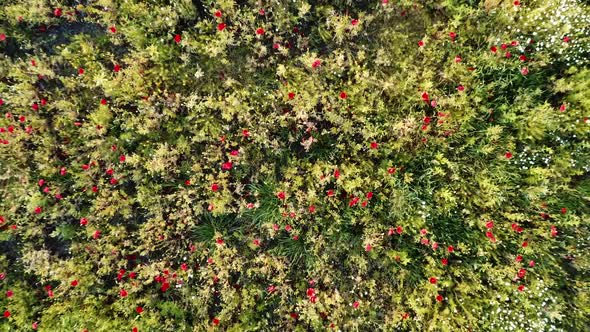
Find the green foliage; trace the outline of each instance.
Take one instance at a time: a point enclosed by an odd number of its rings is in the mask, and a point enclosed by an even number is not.
[[[587,67],[589,7],[576,0],[500,1],[304,1],[64,1],[18,0],[0,2],[0,216],[0,315],[0,331],[26,331],[36,322],[40,331],[233,331],[508,331],[582,331],[590,329],[590,244],[590,71]]]

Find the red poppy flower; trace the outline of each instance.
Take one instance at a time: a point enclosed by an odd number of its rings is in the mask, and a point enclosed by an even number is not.
[[[511,159],[513,156],[514,155],[510,152],[506,152],[505,154],[505,158],[507,159]]]
[[[461,92],[464,91],[465,87],[464,89],[464,86],[460,85],[457,87],[457,90]]]
[[[523,62],[527,60],[527,58],[524,54],[519,56],[519,60]]]
[[[120,292],[120,297],[124,297],[123,298],[127,296],[128,294],[126,290],[125,289],[121,289]]]
[[[288,97],[290,100],[294,99],[295,95],[295,93],[291,92],[288,93]]]
[[[522,67],[520,71],[521,73],[521,74],[525,76],[528,75],[529,71],[527,67],[523,67],[523,69]]]
[[[443,299],[442,295],[438,294],[436,297],[436,301],[438,302],[442,302],[443,300]]]
[[[523,285],[519,285],[518,287],[518,291],[522,292],[523,290],[524,292],[525,286]]]
[[[429,96],[427,92],[423,92],[421,96],[423,101],[429,102]]]
[[[0,41],[5,41],[6,39],[6,35],[4,33],[0,33]]]
[[[286,196],[285,197],[285,193],[281,191],[281,192],[278,193],[277,196],[279,199],[284,200]]]
[[[10,311],[6,310],[3,315],[4,315],[5,318],[9,318],[11,315]]]
[[[297,318],[298,320],[299,315],[296,313],[292,312],[291,314],[290,312],[290,316],[291,318],[296,320]]]
[[[78,284],[78,280],[72,280],[74,281],[70,281],[72,282],[70,283],[72,287],[76,287]]]
[[[332,190],[328,190],[327,192],[327,196],[332,197],[334,195],[334,191]]]
[[[454,247],[451,245],[449,245],[448,248],[447,247],[449,253],[454,252]]]
[[[506,52],[505,55],[506,58],[511,58],[512,54],[510,52]]]
[[[40,214],[42,212],[42,208],[40,207],[36,207],[34,210],[34,211],[36,214]]]
[[[125,155],[121,155],[119,158],[119,162],[122,163],[126,161],[126,157]]]
[[[535,266],[535,262],[536,261],[532,260],[530,261],[529,262],[529,267],[534,267]]]
[[[378,143],[374,141],[370,143],[371,150],[372,149],[377,149],[378,147]]]
[[[520,269],[518,272],[518,277],[520,278],[524,278],[526,274],[526,270],[524,269]]]
[[[114,27],[116,26],[112,26],[108,29],[113,33],[116,33],[117,31],[118,30]]]
[[[425,46],[424,45],[424,41],[423,40],[419,40],[418,42],[418,46],[421,47]]]
[[[214,14],[214,16],[219,18],[220,17],[222,16],[222,12],[219,10],[217,10]]]
[[[220,320],[217,318],[213,318],[212,323],[215,327],[216,326],[220,323]]]
[[[528,242],[526,241],[524,241],[521,246],[524,248],[528,246]]]
[[[490,229],[494,227],[494,225],[493,220],[492,222],[491,220],[486,223],[486,228]]]
[[[174,41],[177,43],[180,43],[182,39],[182,36],[180,34],[176,34],[174,37]]]
[[[443,266],[447,266],[448,264],[448,260],[447,258],[443,258],[442,257],[441,262]]]
[[[561,208],[561,212],[562,214],[566,214],[567,212],[567,208],[563,207],[565,208]]]
[[[371,244],[367,244],[365,248],[366,253],[367,252],[369,252],[373,249],[372,248]]]
[[[39,106],[36,102],[32,104],[32,109],[36,111],[40,110],[39,109]]]
[[[492,242],[496,242],[496,240],[492,232],[488,231],[487,233],[486,231],[486,237],[488,237]]]
[[[449,37],[452,38],[450,39],[454,41],[457,36],[458,35],[454,32],[450,32],[449,35]]]
[[[371,199],[373,196],[373,192],[369,192],[366,194],[366,198],[368,199]]]
[[[355,26],[359,23],[359,20],[357,19],[352,19],[351,22],[352,25]]]
[[[217,30],[219,31],[223,31],[226,27],[226,24],[222,22],[223,23],[219,23],[217,26]]]
[[[562,104],[559,109],[561,112],[565,112],[566,108],[566,105],[564,104]]]
[[[388,168],[388,173],[390,174],[394,174],[396,172],[396,168],[395,167],[392,167]]]
[[[222,164],[222,169],[224,170],[228,170],[232,169],[233,163],[230,161],[226,162]]]
[[[454,62],[457,63],[461,62],[462,60],[462,58],[461,57],[457,55],[454,59]]]
[[[316,68],[320,66],[321,65],[321,61],[319,59],[315,59],[317,60],[314,60],[312,64],[312,68]]]
[[[6,297],[10,298],[11,297],[12,297],[14,293],[13,292],[12,290],[8,290],[6,293]]]
[[[346,99],[347,97],[347,93],[343,91],[342,91],[339,96],[340,96],[341,99]]]
[[[171,285],[167,282],[164,282],[161,287],[161,291],[164,292],[168,291],[167,290],[170,286]]]
[[[114,66],[114,70],[115,72],[119,72],[121,68],[122,67],[118,64],[115,64]]]
[[[354,197],[349,203],[349,207],[351,207],[357,204],[360,199],[359,197]]]
[[[266,32],[265,31],[264,29],[260,27],[261,28],[256,29],[256,34],[258,35],[262,35]]]
[[[60,8],[55,8],[53,12],[54,16],[57,17],[61,17],[62,15],[62,9]]]
[[[79,75],[80,75],[84,74],[85,70],[83,68],[79,68],[78,71]]]
[[[497,47],[496,46],[492,46],[490,49],[492,53],[496,53],[497,51]]]
[[[359,307],[359,302],[357,301],[355,301],[352,305],[355,309]]]
[[[517,255],[515,260],[517,261],[515,262],[521,262],[523,258],[521,255]]]
[[[435,284],[437,283],[437,279],[435,277],[431,277],[429,280],[429,281],[431,284]]]

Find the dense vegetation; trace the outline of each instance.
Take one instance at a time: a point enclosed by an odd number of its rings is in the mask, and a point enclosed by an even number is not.
[[[220,1],[110,0],[81,1],[0,0],[0,315],[0,331],[330,331],[581,331],[590,329],[590,68],[590,9],[576,0],[484,1],[333,0]]]

